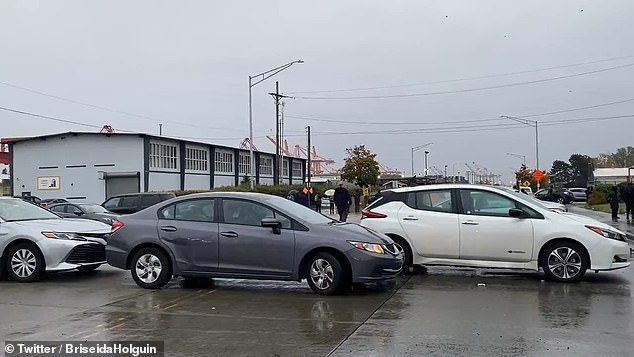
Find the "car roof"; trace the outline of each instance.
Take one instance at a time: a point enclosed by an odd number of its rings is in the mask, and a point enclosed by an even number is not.
[[[382,190],[381,192],[388,192],[403,193],[415,191],[418,191],[422,189],[426,190],[449,189],[454,189],[477,188],[491,190],[499,190],[504,188],[504,186],[479,185],[475,184],[432,184],[430,185],[423,185]]]
[[[174,193],[170,192],[140,192],[136,193],[129,193],[114,195],[109,198],[108,199],[120,197],[139,196],[144,195],[142,196],[149,195],[170,195],[174,196]]]

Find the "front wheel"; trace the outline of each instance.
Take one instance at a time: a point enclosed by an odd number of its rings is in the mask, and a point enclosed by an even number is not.
[[[342,291],[350,287],[350,276],[344,269],[341,263],[337,258],[330,254],[325,252],[319,252],[313,256],[310,260],[308,267],[307,281],[313,292],[322,295],[331,295]]]
[[[557,203],[561,204],[565,204],[565,202],[564,198],[561,198],[561,197],[557,199]]]
[[[561,282],[578,282],[584,277],[585,273],[589,266],[589,260],[583,249],[579,244],[571,242],[561,242],[552,245],[546,249],[542,257],[541,265],[547,278],[554,281]]]
[[[40,278],[44,271],[44,260],[40,251],[33,244],[25,243],[20,243],[9,250],[6,262],[6,270],[9,276],[14,280],[20,282],[30,282],[35,281]]]
[[[132,260],[131,272],[134,280],[140,287],[147,289],[159,289],[169,282],[172,276],[172,271],[166,254],[162,251],[156,248],[141,248],[134,256]]]

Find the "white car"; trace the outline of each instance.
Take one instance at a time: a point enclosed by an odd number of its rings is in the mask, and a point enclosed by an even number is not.
[[[36,280],[46,272],[59,271],[77,269],[81,271],[90,271],[95,269],[106,262],[105,253],[106,240],[111,231],[111,226],[100,222],[84,219],[63,218],[48,210],[34,204],[15,198],[0,197],[0,273],[4,272],[14,280],[21,282],[30,282]]]
[[[500,188],[465,184],[419,186],[382,191],[381,196],[362,212],[361,225],[387,235],[402,246],[408,271],[410,266],[421,265],[437,265],[469,267],[538,270],[542,268],[548,279],[563,282],[573,282],[581,280],[587,270],[606,271],[629,267],[634,253],[629,247],[625,233],[588,217],[552,211],[523,194]]]

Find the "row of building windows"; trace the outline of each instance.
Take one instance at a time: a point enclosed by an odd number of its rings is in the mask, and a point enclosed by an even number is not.
[[[150,167],[156,169],[178,169],[178,151],[176,145],[157,143],[151,143],[149,156],[150,162]],[[185,170],[208,172],[208,150],[199,148],[187,147],[185,151]],[[223,151],[216,151],[214,165],[215,172],[222,173],[234,173],[234,153]],[[250,155],[246,153],[240,153],[238,165],[238,173],[242,175],[249,175],[251,170],[251,164]],[[260,174],[265,175],[272,176],[274,168],[272,157],[260,157]],[[302,177],[302,162],[293,162],[292,171],[293,177]],[[282,176],[288,176],[289,172],[289,164],[288,160],[283,160]]]

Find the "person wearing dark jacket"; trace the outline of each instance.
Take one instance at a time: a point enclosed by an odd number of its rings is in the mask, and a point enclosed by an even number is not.
[[[608,195],[607,199],[610,204],[612,215],[612,221],[616,222],[618,221],[619,201],[618,193],[618,189],[616,185],[614,185]]]
[[[634,211],[633,213],[634,205],[634,183],[630,182],[629,181],[624,191],[624,199],[626,207],[626,218],[628,223],[630,222],[630,218],[634,219]]]
[[[346,222],[349,211],[349,208],[352,202],[350,193],[347,189],[343,187],[343,182],[340,182],[338,187],[335,190],[333,198],[335,204],[339,215],[339,220],[342,222]]]

